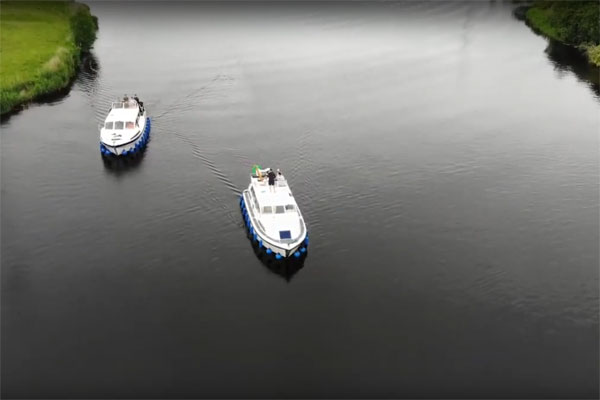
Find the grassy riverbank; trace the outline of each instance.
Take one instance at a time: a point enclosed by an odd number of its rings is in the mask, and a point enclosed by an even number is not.
[[[86,5],[73,2],[4,2],[0,3],[0,113],[3,114],[10,111],[19,105],[64,88],[68,85],[76,72],[83,52],[88,51],[95,39],[97,23]]]
[[[577,47],[586,52],[588,58],[592,64],[600,66],[600,29],[599,25],[600,11],[600,3],[596,1],[535,1],[526,14],[526,18],[530,25],[545,35],[566,44]]]

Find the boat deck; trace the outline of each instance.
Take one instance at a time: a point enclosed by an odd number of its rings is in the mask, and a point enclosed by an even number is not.
[[[251,175],[251,187],[253,188],[256,199],[262,208],[264,205],[282,205],[284,206],[290,204],[297,206],[289,187],[283,175],[279,175],[275,182],[274,190],[268,186],[268,178],[263,177],[262,180],[255,175]]]

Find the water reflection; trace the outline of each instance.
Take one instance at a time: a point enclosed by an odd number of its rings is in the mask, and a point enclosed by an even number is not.
[[[568,71],[574,73],[580,81],[587,83],[591,90],[598,96],[600,96],[600,68],[596,67],[589,63],[586,56],[582,52],[575,48],[551,39],[549,39],[545,52],[557,71],[564,72]]]
[[[140,166],[144,157],[147,147],[145,147],[136,153],[136,154],[123,157],[109,156],[105,156],[99,153],[99,155],[102,159],[104,167],[107,172],[115,175],[116,176],[120,176],[125,173],[136,169]]]
[[[257,242],[254,241],[251,234],[247,228],[245,228],[247,237],[251,245],[256,256],[267,269],[283,278],[289,282],[298,271],[303,268],[306,257],[308,253],[307,251],[300,258],[291,257],[287,259],[278,260],[271,254],[267,254],[264,248],[260,248]]]
[[[289,282],[298,271],[304,267],[304,262],[307,256],[305,255],[298,258],[291,257],[287,259],[277,260],[271,255],[268,254],[256,244],[251,241],[254,252],[257,257],[266,268],[272,272],[280,276]],[[250,235],[248,235],[249,239]]]
[[[80,83],[84,91],[89,95],[95,93],[98,86],[98,78],[100,70],[100,66],[99,61],[93,52],[89,52],[91,53],[86,54],[82,60],[79,73],[77,76],[77,82]]]

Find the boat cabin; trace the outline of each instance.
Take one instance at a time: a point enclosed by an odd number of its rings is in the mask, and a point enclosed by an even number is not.
[[[283,175],[278,175],[275,182],[274,191],[268,186],[268,178],[263,175],[253,175],[251,177],[251,183],[250,192],[253,202],[253,208],[263,216],[270,215],[298,214],[297,206],[287,183]]]
[[[140,125],[143,125],[143,113],[140,104],[135,99],[129,98],[130,99],[114,102],[113,101],[109,114],[106,119],[103,127],[105,130],[116,131],[130,130],[139,129]]]

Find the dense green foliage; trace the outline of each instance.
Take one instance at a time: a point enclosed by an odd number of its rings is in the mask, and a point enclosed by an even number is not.
[[[586,50],[591,62],[600,65],[600,16],[600,1],[546,1],[536,1],[526,14],[527,19],[532,26],[548,36],[564,43],[576,46]]]
[[[73,2],[1,2],[0,7],[0,113],[6,113],[18,105],[67,86],[76,72],[82,52],[89,50],[95,38],[96,30],[96,22],[91,15],[87,6]]]
[[[71,28],[73,32],[75,44],[83,51],[88,51],[91,47],[96,38],[97,25],[97,21],[96,17],[90,16],[89,7],[76,3],[72,3],[73,12],[70,20]]]

